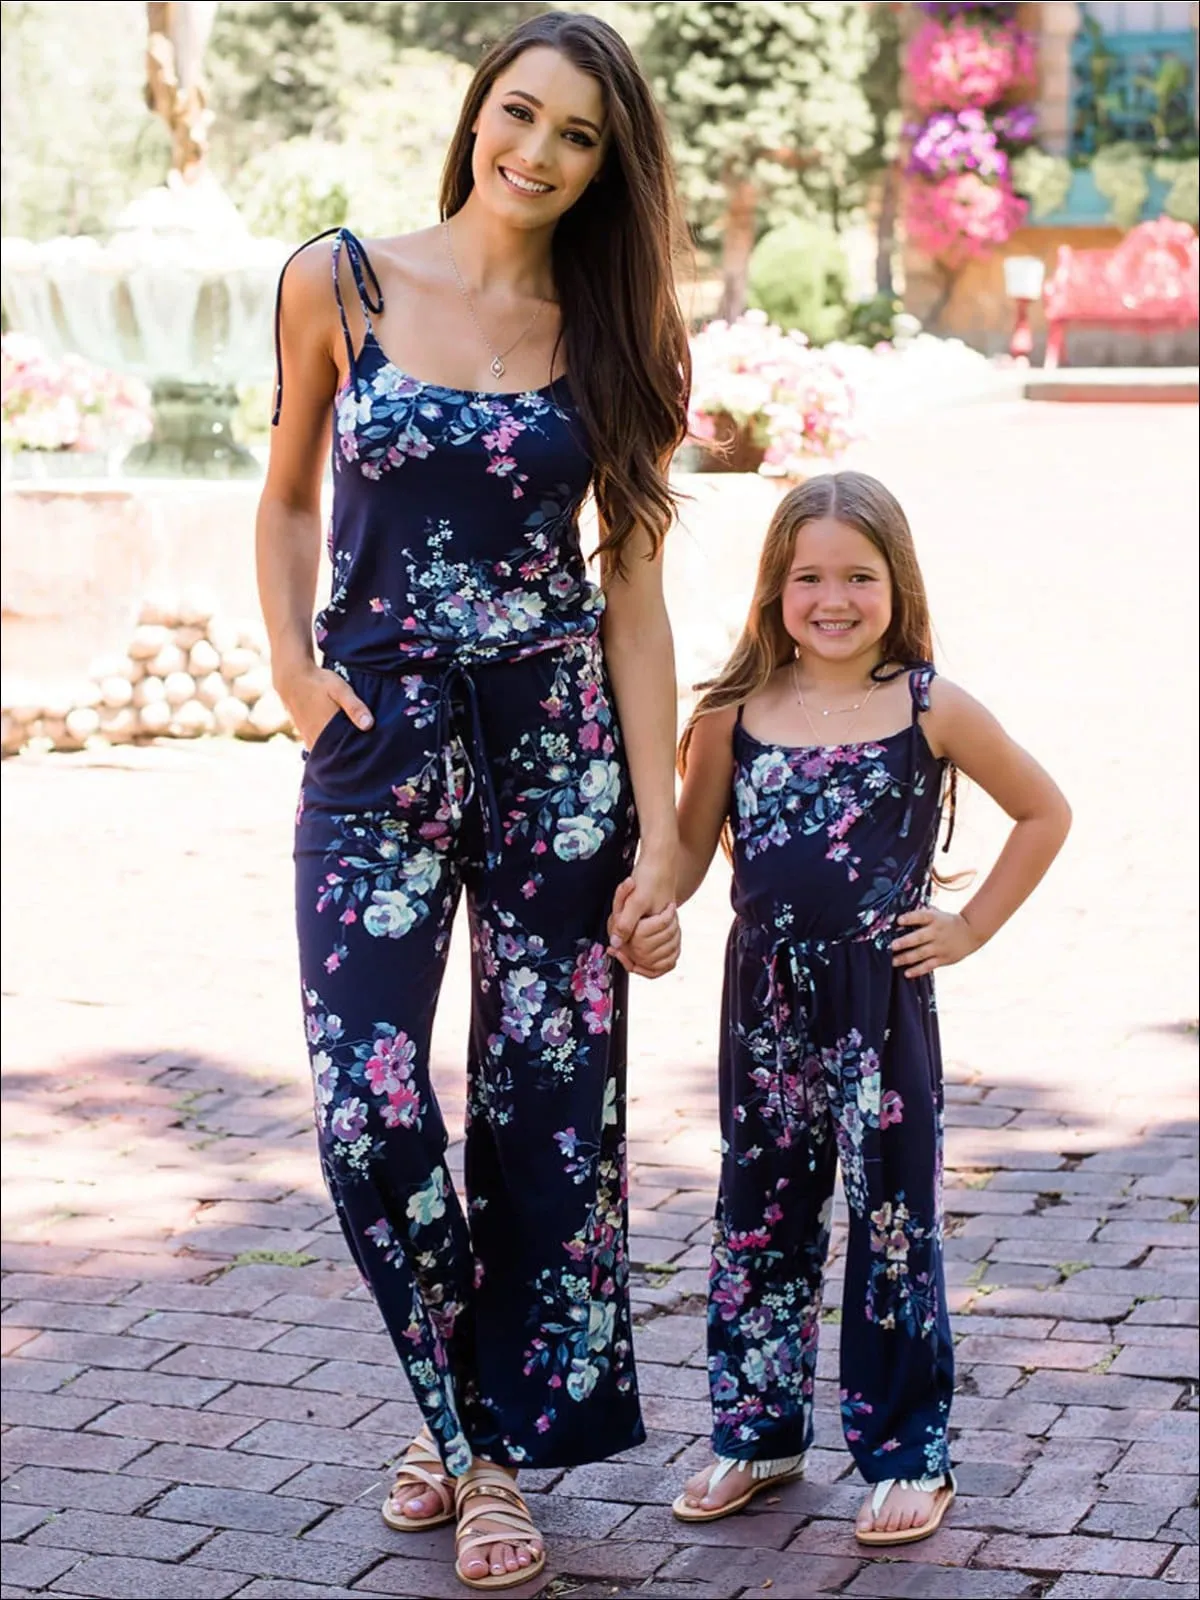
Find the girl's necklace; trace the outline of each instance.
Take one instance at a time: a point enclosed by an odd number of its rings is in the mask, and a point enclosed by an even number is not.
[[[857,724],[858,718],[857,714],[864,709],[879,685],[876,679],[860,701],[846,707],[817,708],[824,719],[832,715],[850,715],[853,719],[847,726],[845,736],[840,742],[844,744],[849,742],[849,737]],[[819,745],[823,742],[814,722],[799,682],[799,662],[794,660],[791,671],[793,686],[798,703],[804,715],[815,743]]]
[[[458,287],[464,299],[471,317],[485,345],[493,356],[489,369],[496,379],[503,377],[506,371],[504,357],[510,354],[530,333],[540,317],[546,302],[540,301],[531,319],[515,340],[503,352],[498,352],[485,331],[475,309],[474,303],[458,268],[451,243],[448,219],[442,225],[448,258]]]

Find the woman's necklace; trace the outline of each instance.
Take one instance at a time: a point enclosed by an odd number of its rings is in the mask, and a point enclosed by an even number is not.
[[[484,343],[493,356],[489,369],[495,378],[500,379],[506,372],[504,357],[510,354],[530,333],[541,315],[545,302],[539,301],[537,308],[527,325],[507,349],[498,353],[481,324],[472,299],[456,263],[451,243],[448,219],[442,224],[447,253],[458,287],[465,301],[471,317]]]
[[[816,708],[824,719],[832,715],[850,715],[853,719],[847,726],[845,736],[840,742],[844,744],[849,742],[849,735],[857,724],[858,719],[857,714],[864,709],[879,685],[875,679],[861,700],[847,707]],[[794,691],[799,705],[804,715],[815,743],[819,744],[823,742],[817,730],[799,682],[799,662],[793,659],[791,672]]]

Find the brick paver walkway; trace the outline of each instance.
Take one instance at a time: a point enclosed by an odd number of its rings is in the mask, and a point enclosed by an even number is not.
[[[551,1550],[547,1573],[518,1596],[747,1596],[1185,1596],[1197,1583],[1197,1333],[1195,933],[1195,409],[1014,406],[963,411],[862,453],[903,494],[918,531],[947,664],[1047,760],[1076,802],[1077,825],[1060,867],[1014,930],[940,982],[949,1082],[948,1256],[961,1377],[954,1419],[962,1496],[939,1536],[891,1559],[864,1560],[849,1532],[860,1494],[836,1427],[837,1289],[823,1329],[816,1446],[808,1478],[729,1522],[683,1530],[666,1509],[687,1467],[702,1460],[707,1421],[701,1305],[715,1158],[713,1031],[727,888],[718,870],[686,917],[687,953],[678,973],[633,998],[633,1239],[648,1444],[615,1462],[527,1478]],[[299,763],[290,747],[195,746],[9,762],[4,769],[5,965],[4,1595],[203,1597],[455,1596],[450,1533],[392,1535],[376,1515],[389,1461],[417,1417],[373,1308],[347,1265],[313,1159],[289,923],[288,829]],[[451,1126],[460,1115],[465,989],[461,944],[449,979],[437,1049]],[[990,805],[968,793],[954,865],[982,860],[1000,833]]]

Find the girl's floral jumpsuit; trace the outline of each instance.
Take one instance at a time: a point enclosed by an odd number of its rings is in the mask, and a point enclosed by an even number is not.
[[[508,1465],[565,1466],[610,1456],[643,1439],[633,1363],[627,1281],[624,1099],[626,996],[624,973],[605,956],[607,913],[635,854],[636,826],[629,776],[599,640],[603,597],[584,573],[577,520],[592,464],[565,379],[521,395],[454,390],[410,377],[385,357],[370,320],[382,310],[378,282],[359,240],[343,229],[333,243],[333,274],[351,374],[336,398],[331,600],[315,624],[324,662],[350,682],[376,719],[363,733],[339,710],[308,752],[297,821],[295,859],[302,984],[322,1167],[351,1251],[374,1296],[449,1472],[462,1474],[474,1453]],[[456,904],[466,888],[473,972],[463,1210],[444,1161],[448,1137],[429,1079],[430,1036]],[[343,251],[362,301],[366,338],[355,355],[339,286]]]
[[[945,1300],[940,1199],[943,1102],[940,1055],[931,978],[907,979],[890,957],[897,916],[927,901],[945,776],[919,725],[934,671],[926,666],[911,672],[912,723],[891,737],[868,743],[798,749],[761,744],[736,719],[732,814],[735,922],[727,946],[720,1070],[723,1159],[709,1291],[709,1370],[716,1454],[739,1460],[776,1460],[801,1455],[811,1444],[813,1393],[835,1174],[839,1160],[850,1215],[840,1342],[842,1420],[848,1446],[866,1480],[918,1479],[948,1470],[947,1426],[953,1387],[953,1350]]]

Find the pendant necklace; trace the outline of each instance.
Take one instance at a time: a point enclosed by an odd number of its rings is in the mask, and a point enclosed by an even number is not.
[[[450,239],[449,220],[442,224],[447,253],[454,276],[470,315],[481,338],[493,357],[489,370],[496,379],[500,379],[506,372],[505,358],[530,334],[542,313],[545,302],[540,300],[531,319],[515,340],[503,351],[497,351],[480,322],[470,293],[457,266]]]
[[[823,719],[833,715],[850,715],[853,719],[846,729],[846,737],[839,742],[844,744],[849,742],[849,735],[857,724],[858,719],[857,714],[864,709],[879,686],[878,680],[875,680],[859,702],[846,707],[817,708]],[[805,717],[815,742],[819,746],[822,742],[800,686],[798,661],[792,660],[792,682],[797,701]]]

